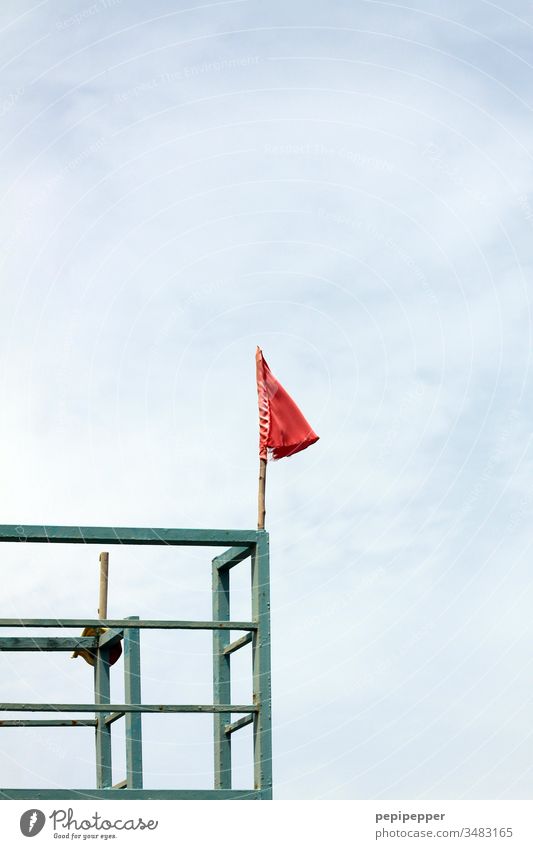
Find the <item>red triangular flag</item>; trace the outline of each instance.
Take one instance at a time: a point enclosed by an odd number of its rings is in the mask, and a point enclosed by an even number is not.
[[[272,374],[263,356],[261,349],[257,346],[256,355],[257,387],[259,404],[260,448],[259,457],[266,460],[268,454],[275,460],[292,455],[308,447],[319,439],[293,400]]]

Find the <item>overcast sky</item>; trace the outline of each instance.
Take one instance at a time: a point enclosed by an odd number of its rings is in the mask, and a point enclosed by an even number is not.
[[[0,141],[1,197],[0,382],[1,523],[247,528],[255,525],[258,436],[254,354],[256,343],[322,439],[315,446],[269,467],[267,526],[271,534],[274,782],[276,798],[531,798],[533,783],[532,603],[533,479],[531,376],[533,12],[528,0],[382,2],[378,0],[238,0],[198,3],[63,0],[35,3],[11,0],[1,8]],[[210,618],[210,550],[111,549],[110,616]],[[1,616],[95,616],[97,600],[98,547],[12,546],[2,548]],[[3,729],[0,739],[0,786],[94,786],[93,732],[89,729]],[[212,787],[211,717],[144,718],[146,787]],[[144,701],[211,701],[211,635],[143,635]],[[92,672],[85,663],[62,654],[1,656],[1,701],[91,701]],[[249,727],[235,736],[236,786],[251,786]],[[236,661],[234,701],[250,699],[250,655]],[[234,617],[246,616],[247,574],[243,565],[236,577]],[[122,723],[115,723],[115,782],[123,779]],[[114,699],[122,701],[121,669],[115,667]]]

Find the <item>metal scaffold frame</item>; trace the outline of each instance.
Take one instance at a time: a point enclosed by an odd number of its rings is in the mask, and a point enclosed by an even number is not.
[[[0,799],[272,799],[269,542],[266,531],[199,530],[135,528],[0,525],[0,542],[124,545],[212,546],[228,549],[212,560],[212,621],[148,620],[132,616],[124,619],[0,619],[0,628],[83,628],[108,629],[93,636],[43,637],[0,637],[0,651],[72,651],[88,649],[95,654],[94,684],[95,698],[94,704],[0,703],[0,712],[18,712],[95,713],[95,719],[16,719],[0,721],[0,727],[93,727],[95,731],[96,755],[96,789],[0,789]],[[142,741],[142,713],[211,713],[214,721],[214,788],[210,790],[148,789],[143,788]],[[141,696],[140,633],[143,629],[211,630],[213,634],[213,704],[142,704]],[[233,733],[253,723],[254,789],[236,789],[232,787],[231,743]],[[252,644],[253,704],[231,705],[231,655],[248,643]],[[230,573],[232,568],[249,559],[251,563],[251,587],[252,621],[231,621],[230,616]],[[113,722],[124,717],[126,726],[126,779],[112,786],[111,731]],[[110,703],[110,650],[121,639],[124,645],[124,704]],[[244,636],[231,642],[231,631],[244,631]]]

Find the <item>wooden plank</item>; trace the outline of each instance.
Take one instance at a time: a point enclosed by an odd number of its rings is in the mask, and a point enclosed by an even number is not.
[[[253,638],[251,633],[249,633],[235,641],[227,645],[224,649],[224,654],[230,654],[236,651],[251,642]]]
[[[79,628],[90,627],[97,628],[101,627],[126,629],[134,627],[144,629],[216,630],[218,629],[233,630],[254,631],[257,626],[253,621],[213,621],[181,620],[141,620],[134,624],[130,619],[109,619],[105,620],[81,618],[57,619],[26,619],[0,618],[0,627],[53,628]]]
[[[82,649],[96,649],[98,643],[96,637],[76,637],[34,637],[12,637],[0,638],[0,651],[69,651]]]
[[[44,703],[0,703],[0,712],[12,711],[29,712],[94,712],[111,713],[115,712],[170,713],[240,713],[257,712],[258,708],[254,705],[239,705],[222,704],[216,705],[204,704],[102,704]]]
[[[126,788],[122,789],[75,789],[71,790],[61,789],[0,789],[0,800],[117,800],[123,801],[128,799],[135,800],[257,800],[262,798],[262,794],[253,790],[155,790]]]
[[[0,525],[0,542],[22,542],[45,543],[86,544],[158,545],[213,546],[252,545],[257,541],[257,531],[248,530],[196,529],[118,527],[58,526],[24,525]]]

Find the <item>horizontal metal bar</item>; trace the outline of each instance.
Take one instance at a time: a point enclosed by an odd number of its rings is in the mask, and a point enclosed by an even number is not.
[[[226,724],[224,729],[226,734],[229,735],[242,728],[252,723],[254,719],[254,715],[250,714],[232,723]]]
[[[258,707],[254,705],[244,705],[174,704],[98,704],[49,703],[0,703],[0,711],[53,712],[90,712],[111,713],[115,712],[130,713],[220,713],[241,713],[258,712]]]
[[[251,633],[247,633],[242,637],[234,641],[224,648],[222,653],[225,655],[230,654],[236,651],[251,642],[253,638]]]
[[[255,544],[258,531],[248,530],[193,529],[116,527],[60,526],[21,525],[0,525],[0,542],[16,542],[88,544],[175,545],[223,546]]]
[[[125,716],[124,712],[120,711],[116,712],[104,717],[104,721],[105,725],[107,725],[111,724],[121,718]]]
[[[71,619],[26,619],[0,618],[0,627],[53,628],[51,627],[80,628],[88,627],[97,628],[101,627],[116,628],[167,629],[186,630],[236,630],[253,631],[257,629],[256,623],[248,621],[221,621],[155,620],[109,619],[104,620],[79,618]]]
[[[87,720],[82,719],[78,720],[24,720],[0,720],[0,727],[84,727],[91,726],[93,727],[97,725],[97,719]]]
[[[248,546],[246,547],[233,547],[229,549],[221,554],[216,556],[213,560],[218,569],[229,569],[234,567],[247,558],[250,557],[253,552],[252,547]]]
[[[156,790],[127,788],[123,789],[75,789],[71,790],[61,789],[17,789],[0,789],[0,800],[23,800],[27,799],[46,800],[125,800],[129,799],[134,800],[257,800],[263,798],[269,798],[259,790]]]
[[[84,649],[96,649],[98,644],[96,637],[73,637],[12,637],[0,638],[0,651],[68,651]]]
[[[98,643],[99,648],[109,647],[121,641],[124,635],[122,630],[110,629],[104,633],[100,635]]]
[[[121,790],[126,788],[127,786],[127,780],[125,779],[112,786],[114,790],[115,789]]]

